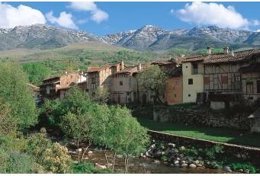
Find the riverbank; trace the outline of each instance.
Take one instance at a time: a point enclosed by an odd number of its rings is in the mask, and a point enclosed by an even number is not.
[[[207,140],[226,143],[243,145],[247,146],[260,147],[260,135],[256,134],[232,129],[208,127],[191,125],[187,125],[180,123],[157,122],[150,119],[144,118],[137,118],[140,124],[148,129],[175,135],[194,138]]]

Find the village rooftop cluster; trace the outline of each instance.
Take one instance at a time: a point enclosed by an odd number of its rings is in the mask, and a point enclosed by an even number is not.
[[[230,51],[228,47],[223,48],[223,53],[212,53],[212,48],[208,47],[207,54],[203,55],[185,56],[165,61],[155,61],[148,64],[138,64],[134,66],[126,66],[123,61],[116,64],[108,64],[98,67],[89,67],[87,71],[83,72],[67,73],[58,77],[54,77],[43,80],[39,90],[41,97],[50,99],[63,98],[72,86],[76,85],[86,92],[90,95],[94,95],[97,89],[106,88],[109,93],[109,98],[108,102],[112,103],[125,105],[130,104],[154,104],[154,95],[150,92],[139,86],[138,82],[137,75],[152,65],[157,65],[167,74],[166,87],[162,96],[167,105],[172,105],[186,103],[204,103],[208,102],[212,109],[222,109],[231,106],[242,99],[250,103],[257,101],[260,97],[260,49],[253,49],[236,52]]]

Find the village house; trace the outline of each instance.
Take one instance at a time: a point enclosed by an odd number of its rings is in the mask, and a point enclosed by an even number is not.
[[[204,67],[203,62],[204,58],[200,56],[189,56],[191,57],[187,57],[183,58],[182,63],[182,68],[183,94],[183,103],[194,103],[198,101],[199,94],[200,96],[203,92],[203,75]]]
[[[255,54],[260,52],[260,50],[249,50],[237,52],[229,52],[226,46],[223,53],[210,55],[204,58],[204,92],[206,92],[211,108],[216,109],[220,109],[228,107],[243,100],[243,90],[246,90],[246,83],[242,84],[241,76],[241,72],[239,71],[241,67],[248,66],[248,64],[254,64],[257,62],[257,58],[253,59],[252,56]],[[244,74],[244,78],[248,76],[248,74]],[[247,69],[245,68],[241,70],[241,71],[245,71]]]
[[[114,65],[108,64],[103,66],[97,67],[89,67],[86,73],[87,75],[87,91],[90,95],[94,95],[98,87],[99,88],[106,88],[109,90],[111,86],[111,81],[110,79],[111,75],[116,73],[124,69],[125,66],[123,60],[121,63],[113,64]]]
[[[256,59],[257,62],[253,61],[252,63],[240,68],[239,70],[241,74],[242,85],[242,89],[243,95],[247,103],[252,103],[260,99],[260,51],[258,54],[258,62]],[[256,55],[251,56],[253,57],[257,57]],[[252,60],[254,60],[253,58]]]
[[[254,100],[258,97],[257,92],[257,87],[258,73],[255,71],[250,71],[253,67],[258,71],[256,64],[259,60],[259,56],[260,50],[252,49],[254,50],[247,50],[233,53],[233,51],[230,52],[228,47],[223,48],[223,53],[219,53],[213,54],[210,47],[208,47],[208,53],[205,55],[187,57],[182,60],[183,84],[183,102],[199,102],[203,103],[204,102],[209,101],[212,109],[220,109],[231,106],[238,101],[242,100],[243,96],[241,95],[247,96],[251,83],[248,83],[248,87],[246,90],[246,85],[245,80],[243,84],[241,79],[246,79],[246,77],[254,77],[254,86],[252,90],[254,93]]]
[[[63,75],[54,77],[43,80],[41,85],[40,86],[40,93],[43,98],[55,99],[56,98],[63,98],[65,95],[67,91],[71,86],[79,84],[86,84],[86,78],[84,74],[82,73],[66,73]]]
[[[165,102],[169,105],[179,104],[183,103],[183,91],[182,74],[182,70],[181,66],[178,66],[177,68],[177,64],[175,60],[171,59],[172,60],[164,61],[156,61],[152,62],[152,65],[158,65],[161,69],[161,70],[165,72],[167,76],[167,81],[166,79],[164,98]]]
[[[179,104],[183,103],[183,85],[182,70],[181,66],[174,68],[168,73],[168,77],[166,81],[165,94],[165,100],[168,105],[172,105]]]
[[[138,66],[132,66],[126,67],[122,70],[113,74],[111,77],[111,85],[109,90],[110,94],[110,100],[112,103],[123,104],[137,103],[138,101],[138,85],[136,75],[142,69],[142,65],[140,64],[136,65]]]

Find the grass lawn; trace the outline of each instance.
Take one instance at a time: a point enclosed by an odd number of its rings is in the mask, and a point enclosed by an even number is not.
[[[260,147],[260,134],[252,134],[248,132],[242,132],[237,130],[222,128],[205,127],[191,126],[187,126],[183,124],[177,123],[172,123],[156,122],[151,120],[145,119],[137,119],[140,123],[143,126],[147,128],[152,130],[159,131],[176,135],[181,136],[191,137],[193,138],[209,140],[219,142],[237,144],[249,146]]]

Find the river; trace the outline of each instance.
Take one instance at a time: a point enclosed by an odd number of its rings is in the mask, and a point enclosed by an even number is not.
[[[131,158],[129,161],[129,173],[224,173],[223,170],[217,169],[196,168],[195,169],[189,168],[178,168],[167,165],[161,162],[159,163],[155,163],[153,159],[147,158]],[[106,165],[105,152],[106,151],[98,150],[92,150],[93,152],[92,154],[88,155],[88,160],[89,160],[94,163],[97,163],[102,165]],[[117,158],[116,160],[115,171],[121,173],[125,172],[124,171],[124,159],[122,158]],[[110,152],[106,152],[108,155],[112,153]]]

